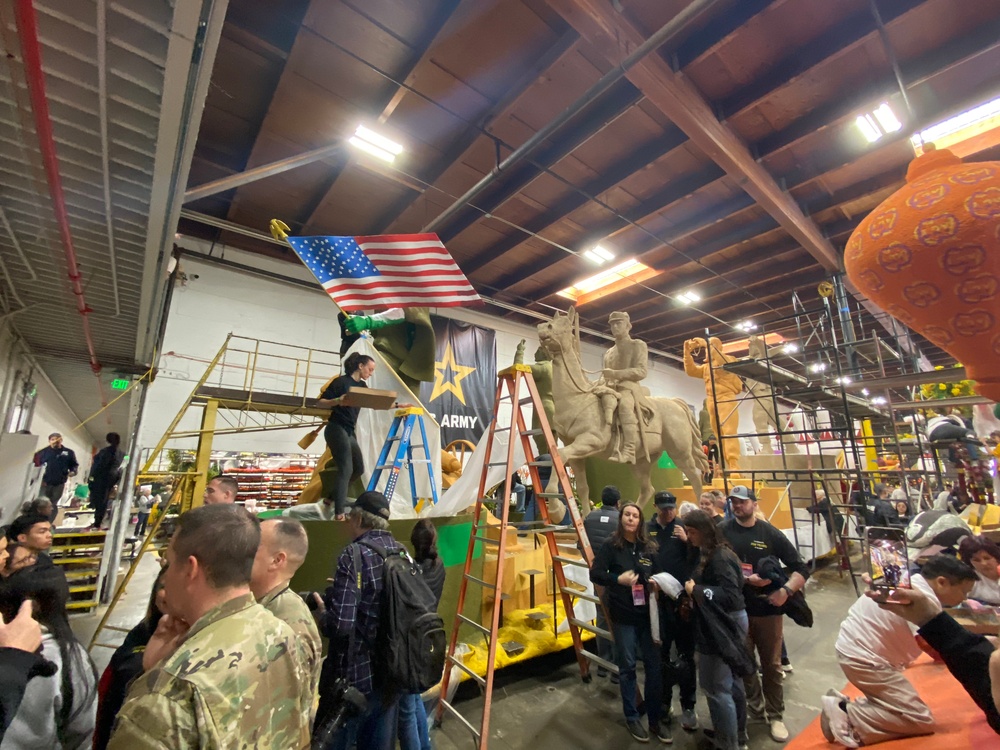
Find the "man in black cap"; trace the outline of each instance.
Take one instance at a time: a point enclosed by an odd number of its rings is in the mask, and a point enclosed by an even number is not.
[[[695,637],[693,618],[682,616],[682,610],[689,606],[686,593],[682,593],[676,601],[664,596],[659,597],[662,646],[663,677],[664,687],[663,694],[668,718],[660,726],[669,732],[671,720],[670,708],[674,685],[678,687],[682,711],[681,727],[689,732],[698,728],[695,706],[696,702]],[[658,569],[671,575],[683,584],[691,577],[685,531],[676,513],[677,499],[669,491],[657,491],[653,497],[657,512],[648,525],[648,535],[658,544],[657,557]],[[671,655],[672,646],[676,648],[676,658]]]
[[[748,649],[757,651],[763,675],[763,684],[756,673],[744,678],[748,714],[753,718],[768,721],[772,739],[779,742],[787,741],[790,735],[783,721],[783,677],[781,662],[783,607],[791,595],[804,587],[809,571],[796,548],[781,531],[756,515],[756,496],[747,486],[737,485],[730,489],[728,500],[734,517],[721,523],[719,528],[741,562],[744,575],[744,596],[749,623]],[[775,589],[770,580],[758,575],[758,562],[769,557],[776,557],[789,572],[787,583]]]
[[[618,527],[619,519],[618,505],[621,497],[620,492],[614,485],[608,485],[602,491],[601,507],[594,509],[584,520],[584,528],[594,554],[607,542]],[[597,652],[600,657],[615,664],[613,645],[612,641],[602,637],[597,637]],[[605,630],[610,630],[602,607],[597,607],[596,627]],[[599,678],[605,676],[608,670],[598,665],[597,674]],[[612,673],[611,682],[618,684],[617,674]],[[599,587],[598,595],[603,597],[603,587]]]
[[[384,696],[379,678],[373,668],[373,651],[378,635],[381,596],[383,589],[384,562],[382,556],[368,545],[374,545],[389,553],[403,549],[389,531],[390,504],[381,492],[365,491],[347,513],[346,524],[353,541],[340,553],[332,585],[328,587],[321,602],[317,601],[316,617],[320,632],[329,639],[329,651],[322,668],[319,687],[320,701],[313,732],[318,730],[336,707],[335,683],[341,678],[365,695],[368,709],[361,715],[348,720],[344,736],[356,736],[358,748],[386,748],[395,734],[395,697]]]

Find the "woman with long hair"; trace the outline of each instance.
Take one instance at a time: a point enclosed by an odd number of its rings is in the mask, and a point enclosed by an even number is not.
[[[422,519],[417,521],[411,533],[410,539],[414,554],[414,560],[421,569],[424,579],[434,596],[436,604],[440,604],[445,578],[445,567],[438,553],[436,528],[430,520]],[[400,696],[397,726],[397,731],[400,750],[432,750],[428,729],[426,708],[420,693],[409,693]]]
[[[650,732],[666,745],[673,741],[665,727],[661,732],[662,692],[661,661],[658,647],[654,644],[649,617],[649,602],[652,591],[650,584],[655,565],[657,544],[648,537],[642,511],[635,502],[621,506],[617,529],[597,552],[590,573],[590,581],[605,588],[605,598],[614,639],[621,697],[628,731],[637,741],[648,742]],[[640,654],[645,666],[644,695],[649,727],[649,733],[642,725],[636,701],[636,662]]]
[[[344,374],[334,379],[324,391],[317,403],[318,407],[331,408],[329,421],[324,431],[324,437],[337,467],[337,471],[332,496],[336,518],[344,521],[349,483],[364,473],[364,460],[355,434],[355,430],[360,408],[342,405],[342,401],[351,388],[367,388],[366,380],[375,372],[375,360],[370,356],[354,352],[347,357],[343,364]]]
[[[90,747],[95,724],[97,697],[95,667],[84,647],[76,640],[67,617],[68,588],[63,573],[55,567],[41,568],[36,566],[11,575],[0,588],[0,612],[7,621],[17,613],[22,603],[29,598],[34,604],[34,616],[42,627],[42,656],[58,668],[52,677],[36,677],[28,682],[23,699],[0,745],[2,749],[41,748],[60,748],[64,750],[82,750]]]
[[[1000,605],[1000,551],[1000,547],[989,540],[976,536],[966,536],[959,542],[958,551],[960,559],[975,570],[978,578],[970,593],[969,598],[990,605]]]
[[[691,511],[683,516],[684,533],[692,552],[693,577],[685,583],[685,589],[694,603],[695,616],[698,620],[697,635],[697,649],[699,653],[698,680],[706,696],[714,730],[715,747],[721,750],[736,750],[747,745],[746,720],[746,701],[743,681],[723,657],[717,645],[707,637],[704,621],[708,614],[704,609],[705,599],[709,600],[735,622],[745,638],[748,627],[748,621],[742,592],[743,576],[740,561],[729,547],[711,516],[701,509]]]
[[[128,692],[131,682],[143,672],[143,653],[163,614],[163,578],[167,567],[162,567],[154,581],[145,616],[126,636],[122,644],[114,653],[100,680],[98,689],[99,699],[93,743],[93,750],[105,750],[110,739],[115,720]]]
[[[421,568],[425,580],[435,596],[435,600],[439,603],[442,595],[445,578],[445,568],[437,548],[437,531],[433,523],[428,519],[422,519],[417,521],[411,533],[410,541],[414,551],[414,560]]]

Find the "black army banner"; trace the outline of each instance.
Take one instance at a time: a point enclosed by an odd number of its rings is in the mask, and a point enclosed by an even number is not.
[[[432,413],[441,426],[441,441],[442,447],[454,440],[463,439],[476,444],[488,427],[492,414],[496,383],[496,353],[495,332],[469,323],[431,316],[436,339],[435,378],[433,383],[422,383],[420,396],[423,403]]]

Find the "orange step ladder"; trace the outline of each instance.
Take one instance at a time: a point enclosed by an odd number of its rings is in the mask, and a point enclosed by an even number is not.
[[[593,562],[593,554],[565,467],[557,452],[552,453],[550,461],[539,461],[534,452],[531,437],[541,434],[548,445],[555,446],[555,441],[529,366],[515,365],[499,372],[494,409],[478,492],[468,550],[461,583],[455,620],[451,633],[436,719],[439,724],[445,711],[453,715],[473,733],[478,750],[488,747],[493,684],[502,608],[502,588],[510,505],[506,497],[500,499],[500,525],[489,527],[500,532],[496,540],[487,535],[486,506],[487,475],[491,467],[505,466],[505,483],[515,471],[515,447],[520,439],[530,472],[542,525],[534,530],[545,535],[552,563],[555,581],[562,600],[583,680],[590,681],[589,662],[593,661],[616,674],[618,666],[583,648],[581,630],[611,639],[610,633],[578,618],[574,612],[573,599],[584,599],[602,607],[599,598],[568,586],[563,566],[574,565],[589,568]],[[480,686],[484,700],[481,724],[477,727],[446,700],[453,667],[457,667]],[[456,654],[460,627],[470,627],[484,635],[488,644],[487,668],[485,678],[469,669]],[[494,591],[489,627],[463,613],[469,585]],[[495,579],[487,581],[472,575],[474,549],[477,543],[495,547],[498,562]],[[567,527],[552,525],[545,501],[553,497],[564,498],[573,524]],[[582,560],[560,554],[560,545],[555,536],[556,531],[575,531]],[[539,474],[539,466],[550,466],[554,470],[560,492],[546,493]],[[492,454],[495,434],[515,431],[517,435],[510,435],[505,458],[497,461]],[[541,427],[531,430],[523,409],[530,404],[534,409]],[[500,425],[500,417],[504,404],[510,404],[510,422]]]

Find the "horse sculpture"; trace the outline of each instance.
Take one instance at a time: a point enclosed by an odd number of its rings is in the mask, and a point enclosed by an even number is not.
[[[613,424],[607,420],[600,396],[595,390],[596,384],[586,377],[580,357],[579,322],[575,308],[571,308],[568,314],[558,313],[551,321],[538,325],[539,341],[553,359],[553,392],[555,403],[555,428],[565,445],[559,451],[563,460],[574,472],[578,496],[584,516],[591,510],[585,463],[588,456],[611,460],[614,453]],[[690,407],[680,398],[647,398],[653,412],[650,420],[641,426],[645,451],[639,452],[631,468],[640,487],[639,504],[644,505],[652,498],[654,491],[650,478],[651,465],[665,450],[690,481],[697,497],[702,491],[702,473],[708,470],[708,462],[702,450],[699,429]]]

